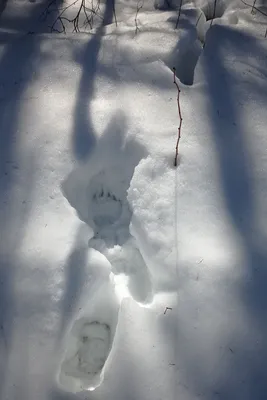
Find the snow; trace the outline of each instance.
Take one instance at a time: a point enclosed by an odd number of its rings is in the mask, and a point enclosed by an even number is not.
[[[86,303],[82,304],[71,329],[66,338],[66,352],[61,362],[58,379],[59,383],[71,391],[80,391],[84,389],[91,390],[97,388],[103,379],[103,368],[109,355],[116,330],[118,315],[118,302],[115,294],[113,285],[107,273],[106,279],[98,279],[98,281],[91,279],[92,284],[87,286],[87,294]],[[87,260],[88,264],[92,265],[95,258],[99,258],[99,255],[93,255]],[[107,260],[98,260],[101,268]],[[87,298],[90,292],[91,299]],[[94,285],[95,289],[90,286]]]
[[[111,3],[99,5],[105,21],[98,17],[91,32],[72,33],[68,24],[65,34],[48,33],[55,14],[49,14],[48,20],[37,21],[46,4],[9,0],[0,18],[0,131],[0,215],[2,232],[0,247],[0,394],[2,399],[43,400],[84,399],[183,400],[228,398],[260,400],[266,398],[266,229],[267,207],[266,107],[267,43],[264,37],[266,28],[263,3],[253,10],[241,1],[220,1],[211,25],[214,8],[214,1],[184,2],[177,30],[178,1],[146,1],[136,16],[136,2],[116,2],[117,26],[114,22]],[[177,168],[173,165],[179,118],[173,66],[176,70],[183,121]]]

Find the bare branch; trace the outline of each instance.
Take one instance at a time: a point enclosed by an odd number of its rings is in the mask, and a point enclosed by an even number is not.
[[[176,24],[175,29],[177,29],[179,22],[181,13],[182,3],[183,5],[183,0],[180,0],[180,2],[178,14]]]
[[[256,2],[256,0],[254,0],[253,6],[252,7],[251,14],[253,14]]]
[[[255,7],[256,1],[257,0],[254,0],[254,1],[253,5],[247,3],[243,0],[241,0],[243,4],[244,4],[249,7],[252,7],[251,13],[255,13],[254,9],[255,10],[258,11],[260,13],[265,16],[267,16],[267,13],[263,12],[262,10],[257,7]],[[266,38],[267,36],[267,27],[266,30],[264,37]]]
[[[117,21],[116,13],[115,6],[115,0],[112,0],[112,4],[114,17],[115,21],[116,27],[118,26]]]
[[[200,13],[196,23],[196,28],[201,18],[202,14]]]
[[[39,20],[44,20],[48,17],[46,16],[51,13],[52,12],[51,7],[51,6],[56,4],[57,0],[51,0],[50,2],[45,9],[41,14],[39,18],[41,19]],[[56,8],[54,9],[53,10],[53,11],[57,11],[57,8]]]
[[[169,309],[171,312],[172,308],[173,307],[166,307],[164,311],[164,316],[166,314]],[[176,365],[174,364],[172,364],[172,365]],[[170,364],[170,365],[171,365],[171,364]]]
[[[66,21],[71,22],[70,20],[65,17],[63,17],[63,15],[66,11],[67,10],[71,7],[75,5],[79,0],[75,0],[74,2],[67,6],[63,8],[53,23],[51,27],[51,32],[55,31],[61,33],[66,33],[65,26],[63,22],[63,20],[68,20]],[[57,22],[61,22],[60,23],[62,27],[62,31],[58,31],[55,27],[57,23]]]
[[[137,5],[136,13],[135,18],[135,27],[136,27],[135,31],[135,35],[139,32],[137,31],[141,31],[140,30],[138,26],[138,19],[137,21],[139,11],[141,10],[144,4],[144,0],[138,0]]]
[[[174,164],[175,168],[177,166],[178,152],[179,148],[179,144],[181,136],[181,131],[183,118],[182,118],[180,102],[180,89],[176,79],[176,70],[177,69],[173,68],[174,75],[173,76],[174,81],[173,82],[175,85],[177,89],[177,101],[179,120],[178,134],[177,138],[175,155]]]
[[[215,20],[216,12],[216,8],[217,0],[214,0],[214,5],[213,14],[210,25],[210,29],[212,26],[214,18]]]
[[[265,16],[267,16],[267,13],[264,12],[260,9],[256,7],[255,6],[255,1],[253,5],[253,6],[251,4],[247,3],[243,0],[241,0],[242,3],[249,7],[253,7],[253,11],[254,10],[258,11],[260,13]]]
[[[43,12],[40,17],[44,20],[48,17],[48,15],[56,11],[58,14],[53,23],[51,27],[51,32],[66,33],[66,24],[73,24],[73,32],[80,32],[81,27],[87,27],[88,25],[91,30],[93,27],[93,23],[94,17],[100,9],[100,0],[96,0],[98,1],[94,7],[93,0],[91,0],[91,8],[87,6],[87,0],[75,0],[70,4],[60,8],[56,8],[56,4],[58,0],[51,0],[47,7]],[[67,10],[74,6],[79,2],[80,2],[77,12],[74,18],[68,18],[66,14]],[[103,19],[100,15],[99,19]],[[60,24],[58,29],[57,24]]]

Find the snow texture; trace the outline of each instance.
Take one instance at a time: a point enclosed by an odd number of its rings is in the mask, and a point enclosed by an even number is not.
[[[0,217],[2,233],[0,250],[0,397],[9,400],[71,400],[88,398],[94,400],[166,400],[265,399],[267,387],[266,362],[266,320],[267,298],[266,294],[267,142],[266,133],[267,77],[266,5],[262,1],[249,5],[242,1],[228,0],[216,1],[210,0],[182,1],[119,1],[115,3],[117,20],[115,24],[113,2],[101,2],[90,35],[83,24],[80,33],[72,33],[73,26],[66,22],[66,35],[49,32],[62,3],[58,3],[48,13],[47,2],[21,2],[11,0],[0,7]],[[179,118],[173,66],[179,86],[183,121],[177,168],[173,165]],[[66,10],[66,17],[72,19],[80,5],[76,3]],[[60,29],[59,20],[54,27]]]

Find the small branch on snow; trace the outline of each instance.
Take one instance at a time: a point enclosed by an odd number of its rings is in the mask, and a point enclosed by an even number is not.
[[[243,0],[240,1],[245,5],[249,7],[252,7],[251,13],[253,14],[256,11],[265,16],[267,16],[267,13],[266,13],[257,7],[255,6],[256,2],[256,0],[254,0],[254,1],[253,5],[252,5],[248,3]],[[266,38],[267,36],[267,27],[266,30],[264,37]]]
[[[195,26],[197,27],[198,24],[201,18],[202,15],[201,12],[198,18]]]
[[[213,14],[210,25],[210,29],[212,27],[213,21],[215,18],[216,14],[216,10],[217,0],[214,0],[214,5]]]
[[[116,26],[117,27],[118,26],[117,21],[116,13],[115,6],[115,0],[112,1],[113,13]]]
[[[137,21],[139,11],[143,8],[144,2],[144,0],[139,0],[137,3],[136,13],[135,18],[135,27],[136,27],[135,31],[135,35],[137,35],[138,31],[140,31],[140,30],[138,26],[138,19]]]
[[[91,2],[92,8],[87,7],[87,0],[75,0],[70,4],[64,7],[56,8],[57,0],[51,0],[51,1],[43,12],[40,17],[43,21],[47,18],[50,13],[59,12],[53,23],[51,27],[51,32],[66,33],[66,29],[65,24],[68,23],[73,24],[73,32],[80,32],[80,29],[83,27],[89,26],[91,30],[93,27],[93,21],[94,17],[100,9],[100,0],[96,0],[98,1],[95,7],[92,0]],[[74,18],[71,19],[65,16],[66,11],[80,1],[80,4],[78,10]],[[82,13],[84,17],[84,21],[82,27],[80,23]],[[59,30],[55,25],[60,24]]]
[[[253,6],[252,7],[251,14],[255,13],[254,12],[254,8],[256,3],[256,0],[254,0]]]
[[[248,3],[243,0],[240,1],[245,5],[249,7],[250,7],[254,8],[252,9],[258,11],[260,13],[265,16],[267,16],[267,13],[266,13],[260,9],[256,7],[255,6],[255,1],[252,7],[252,5]]]
[[[229,347],[229,351],[232,353],[234,353],[233,349]]]
[[[181,13],[182,3],[183,5],[183,0],[180,0],[180,3],[178,13],[176,24],[175,29],[177,29],[179,22]]]
[[[178,153],[179,147],[179,143],[181,136],[181,130],[183,118],[182,118],[180,102],[180,89],[177,82],[176,77],[176,70],[177,69],[173,68],[174,76],[173,80],[174,79],[173,83],[174,83],[177,89],[177,101],[179,120],[178,135],[177,139],[175,156],[174,163],[175,168],[177,165]]]
[[[56,0],[51,0],[45,9],[40,15],[39,18],[41,21],[46,19],[48,15],[49,14],[53,11],[54,11],[58,10],[56,9],[51,10],[51,6],[56,4]]]
[[[172,310],[172,308],[170,307],[166,307],[164,312],[164,316],[166,314],[167,310]]]

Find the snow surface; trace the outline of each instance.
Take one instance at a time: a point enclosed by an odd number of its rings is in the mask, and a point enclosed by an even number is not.
[[[219,1],[214,14],[214,1],[184,1],[177,30],[179,1],[146,1],[136,16],[137,2],[116,2],[117,26],[114,22],[112,2],[101,3],[93,31],[73,34],[68,24],[65,34],[49,33],[57,11],[39,20],[48,3],[11,0],[6,3],[0,19],[0,216],[2,233],[0,247],[0,397],[4,399],[37,400],[94,399],[124,400],[265,399],[267,388],[267,316],[266,267],[267,175],[266,138],[267,74],[266,8],[263,1],[253,9],[241,1]],[[183,122],[177,169],[173,164],[178,124],[177,89],[173,82],[172,66],[176,68]]]

